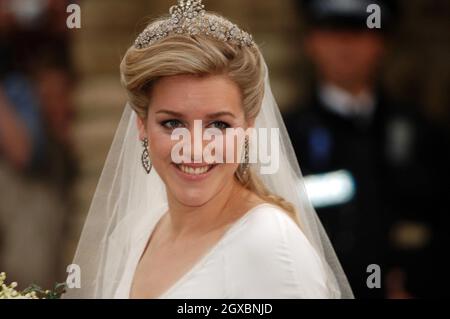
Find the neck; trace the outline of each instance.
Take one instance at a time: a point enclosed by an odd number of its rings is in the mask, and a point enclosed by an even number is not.
[[[347,81],[349,82],[343,81],[336,81],[324,79],[321,83],[328,83],[337,87],[345,91],[354,96],[357,96],[364,92],[372,92],[374,87],[372,83],[368,81],[369,82],[357,82]]]
[[[235,203],[239,203],[241,198],[243,199],[250,192],[247,190],[233,178],[231,182],[225,185],[218,193],[205,203],[199,206],[189,206],[182,203],[175,198],[172,194],[168,193],[168,201],[169,211],[168,218],[170,231],[174,240],[191,236],[196,235],[204,234],[215,229],[235,216],[238,211]]]

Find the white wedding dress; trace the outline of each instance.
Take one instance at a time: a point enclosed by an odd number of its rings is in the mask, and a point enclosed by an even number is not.
[[[265,81],[265,93],[261,110],[255,121],[255,129],[276,128],[279,132],[279,153],[269,155],[278,158],[279,169],[273,174],[262,174],[263,163],[251,163],[252,170],[263,182],[271,193],[280,196],[297,208],[297,216],[302,222],[301,230],[280,207],[269,204],[262,204],[250,210],[229,228],[216,245],[205,254],[195,265],[163,294],[158,298],[353,298],[353,294],[334,250],[307,195],[303,177],[276,102],[272,94],[267,70]],[[144,173],[141,163],[142,146],[140,142],[136,121],[137,115],[127,103],[112,144],[82,232],[73,263],[81,268],[80,284],[74,289],[69,289],[63,298],[129,298],[131,285],[137,265],[155,225],[168,209],[166,186],[154,169],[149,175]]]
[[[238,299],[251,298],[259,299],[272,298],[330,298],[326,280],[327,276],[319,257],[301,230],[287,214],[275,205],[265,203],[254,207],[250,210],[229,228],[217,243],[184,275],[164,293],[158,298],[162,299],[169,298],[191,299],[202,298],[227,299],[234,298]],[[144,224],[141,233],[136,236],[136,240],[114,297],[119,298],[129,298],[132,281],[139,259],[142,254],[152,230],[150,224],[147,230]]]

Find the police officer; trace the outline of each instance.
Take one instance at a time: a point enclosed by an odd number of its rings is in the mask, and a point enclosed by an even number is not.
[[[304,40],[304,48],[315,69],[312,93],[307,102],[292,108],[293,112],[283,115],[303,172],[308,182],[308,191],[346,273],[357,298],[397,298],[442,296],[444,289],[441,285],[443,258],[446,254],[448,239],[443,225],[448,225],[448,205],[444,200],[448,187],[444,176],[448,176],[448,145],[443,134],[435,132],[435,128],[423,121],[418,110],[409,104],[398,103],[386,95],[379,80],[379,73],[387,47],[386,42],[397,16],[397,8],[394,1],[354,0],[299,0],[302,15],[306,16],[307,30]]]

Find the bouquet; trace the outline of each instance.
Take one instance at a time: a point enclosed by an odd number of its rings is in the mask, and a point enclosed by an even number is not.
[[[8,285],[6,283],[6,273],[1,271],[0,276],[0,299],[59,299],[64,292],[66,287],[66,283],[56,283],[53,290],[45,290],[38,286],[34,284],[21,291],[16,290],[18,284],[17,282],[13,282]]]

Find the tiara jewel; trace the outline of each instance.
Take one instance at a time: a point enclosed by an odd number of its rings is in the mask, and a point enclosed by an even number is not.
[[[170,8],[170,17],[166,19],[150,25],[138,36],[135,42],[135,47],[139,49],[145,48],[162,39],[172,34],[193,35],[203,34],[214,38],[221,41],[243,46],[253,46],[254,42],[252,36],[238,27],[238,26],[223,18],[212,14],[207,14],[201,0],[178,0],[178,5],[175,5]]]

